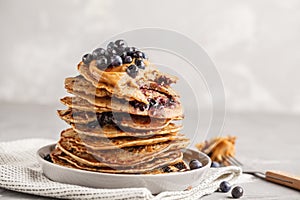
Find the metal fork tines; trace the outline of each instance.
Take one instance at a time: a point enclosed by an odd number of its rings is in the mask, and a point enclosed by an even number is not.
[[[242,168],[243,172],[243,173],[250,174],[268,181],[278,184],[282,185],[298,190],[300,190],[300,177],[292,175],[286,172],[280,172],[272,170],[268,170],[265,172],[261,172],[263,171],[256,170],[248,166],[246,166],[241,162],[234,157],[225,156],[224,158],[227,164],[234,165]]]
[[[265,178],[265,173],[261,171],[256,170],[248,166],[246,166],[241,162],[234,157],[224,156],[225,161],[229,163],[231,165],[237,166],[242,168],[243,173],[250,174],[260,178]]]

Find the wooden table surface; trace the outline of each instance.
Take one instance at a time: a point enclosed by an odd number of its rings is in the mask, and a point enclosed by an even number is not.
[[[300,176],[300,116],[276,113],[271,114],[255,113],[227,113],[225,125],[223,133],[225,135],[229,134],[238,136],[236,147],[237,149],[237,157],[243,162],[251,165],[258,169],[264,170],[271,169],[285,171]],[[33,137],[58,139],[60,130],[66,127],[65,123],[58,119],[56,115],[56,106],[26,105],[8,104],[2,103],[0,106],[0,141],[9,141],[24,138],[31,138]],[[243,175],[239,181],[245,192],[243,199],[298,200],[300,200],[300,192],[295,190],[273,184],[248,175]],[[0,188],[0,199],[49,199],[5,190]],[[205,200],[224,199],[229,199],[231,194],[217,193],[201,198]]]

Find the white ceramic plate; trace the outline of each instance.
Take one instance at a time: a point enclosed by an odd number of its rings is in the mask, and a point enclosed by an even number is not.
[[[147,187],[154,195],[163,191],[184,190],[191,186],[197,186],[202,180],[203,174],[210,168],[211,162],[210,158],[206,155],[200,152],[188,149],[184,153],[184,160],[188,162],[193,159],[197,159],[203,163],[203,167],[199,169],[182,172],[176,172],[167,174],[147,175],[116,174],[94,172],[69,168],[54,164],[43,159],[49,152],[55,148],[55,144],[48,145],[38,150],[37,154],[38,160],[42,167],[43,172],[45,176],[54,181],[71,184],[97,188],[130,188]]]

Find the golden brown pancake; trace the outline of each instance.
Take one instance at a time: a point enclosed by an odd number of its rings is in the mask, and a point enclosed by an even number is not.
[[[176,163],[182,160],[182,153],[179,151],[170,152],[170,153],[160,157],[160,156],[155,158],[151,161],[146,163],[141,163],[141,164],[134,167],[124,168],[119,168],[101,167],[89,166],[82,163],[67,155],[59,149],[55,149],[51,154],[51,159],[52,157],[53,162],[67,167],[81,169],[91,171],[109,173],[125,173],[138,174],[148,172],[153,170],[167,165]]]
[[[89,81],[85,80],[83,76],[77,76],[75,77],[70,77],[65,79],[65,87],[67,90],[68,91],[73,91],[83,92],[87,94],[88,95],[94,95],[99,97],[110,96],[111,98],[112,94],[105,88],[110,87],[103,83],[103,85],[101,88],[97,88],[92,85]]]
[[[142,146],[125,147],[125,148],[106,150],[94,150],[86,146],[82,143],[78,143],[72,138],[61,138],[58,143],[57,146],[67,154],[72,157],[72,155],[87,159],[88,160],[97,160],[95,162],[97,166],[101,165],[101,166],[105,165],[109,166],[130,165],[137,164],[141,162],[145,162],[146,160],[153,159],[153,157],[164,152],[178,150],[186,147],[189,143],[188,139],[183,139],[179,140],[153,144]]]
[[[109,139],[107,138],[101,138],[82,135],[77,134],[73,129],[68,129],[61,132],[61,138],[73,138],[77,144],[82,144],[88,148],[95,150],[100,150],[117,149],[126,147],[139,146],[159,143],[176,140],[184,139],[183,135],[174,133],[170,134],[162,135],[157,135],[150,137],[143,138],[139,137],[121,137]]]
[[[135,115],[148,116],[155,118],[174,119],[183,119],[182,108],[179,103],[175,108],[167,108],[148,110],[141,110],[140,108],[136,108],[127,102],[123,102],[119,99],[112,99],[109,97],[95,97],[77,93],[77,96],[73,97],[65,97],[60,100],[65,105],[72,108],[78,109],[83,111],[98,112],[103,112],[103,110],[109,109],[114,112],[123,112]]]
[[[59,117],[69,124],[86,125],[85,128],[91,128],[99,130],[103,128],[107,125],[113,125],[120,128],[119,129],[132,131],[132,129],[139,130],[158,130],[163,128],[167,126],[171,121],[171,119],[165,119],[153,118],[146,116],[131,115],[126,113],[114,113],[108,112],[98,113],[86,111],[81,111],[76,109],[68,108],[68,110],[58,110]],[[107,115],[111,117],[111,121],[99,124],[103,115]]]
[[[162,85],[155,82],[160,80],[158,79],[168,79],[168,82],[173,83],[177,82],[177,77],[164,74],[153,68],[148,68],[145,70],[141,70],[139,76],[134,79],[127,75],[124,69],[128,68],[126,65],[123,67],[122,72],[105,72],[99,69],[95,66],[95,62],[91,62],[90,66],[85,65],[81,62],[78,66],[78,70],[83,77],[94,85],[94,87],[103,89],[104,87],[110,94],[117,94],[117,95],[127,99],[133,98],[134,99],[141,102],[147,103],[147,99],[144,95],[139,89],[145,87],[150,87],[155,90],[163,92],[171,96],[178,96],[177,92],[167,85]]]
[[[105,96],[121,98],[128,100],[126,101],[131,101],[135,100],[134,98],[125,96],[119,96],[118,93],[111,93],[108,91],[113,91],[113,87],[112,89],[111,86],[104,83],[98,83],[98,88],[96,88],[93,84],[86,80],[83,76],[79,75],[80,76],[66,78],[65,81],[65,87],[68,92],[71,93],[74,91],[84,93],[87,95],[95,96],[100,97],[105,97]],[[173,90],[169,87],[169,88],[152,83],[151,84],[143,86],[140,90],[144,95],[146,99],[153,98],[158,98],[161,96],[170,96],[171,93],[174,97],[179,97],[179,95],[174,91],[170,92],[169,90]],[[144,102],[147,103],[149,102]]]
[[[187,147],[190,140],[178,132],[183,128],[173,120],[183,120],[183,110],[178,93],[170,85],[177,82],[177,77],[162,72],[149,62],[144,53],[139,51],[133,51],[123,52],[122,56],[131,56],[132,63],[121,62],[118,67],[116,62],[106,67],[98,62],[103,51],[99,49],[91,54],[86,54],[77,66],[80,76],[65,78],[65,88],[71,95],[61,99],[62,103],[67,106],[67,110],[57,110],[58,116],[72,127],[61,132],[60,139],[50,155],[54,163],[71,168],[108,173],[149,174],[157,174],[183,171],[189,168],[183,160],[182,149]],[[119,41],[115,45],[123,43]]]
[[[99,137],[111,138],[118,137],[147,137],[155,135],[159,135],[170,134],[178,132],[182,129],[182,125],[176,125],[173,123],[171,123],[165,127],[162,128],[157,130],[152,128],[151,130],[147,130],[143,129],[144,130],[129,129],[127,130],[121,129],[113,125],[107,125],[103,127],[98,126],[100,125],[92,126],[88,126],[84,124],[72,124],[72,126],[73,130],[77,132],[79,134],[90,136]]]

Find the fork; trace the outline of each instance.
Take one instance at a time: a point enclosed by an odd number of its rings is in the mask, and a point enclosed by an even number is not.
[[[284,172],[275,171],[271,170],[266,171],[265,173],[261,171],[253,169],[250,167],[245,165],[238,160],[234,157],[224,156],[225,161],[229,163],[230,165],[234,165],[242,168],[243,173],[250,174],[268,181],[282,185],[298,190],[300,190],[300,177],[291,175]]]

